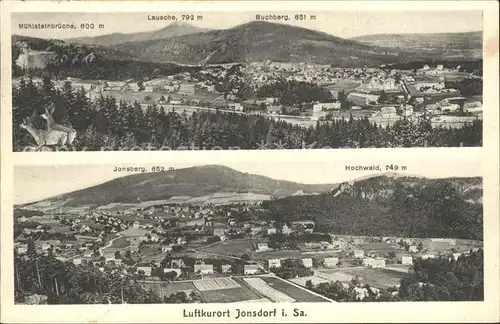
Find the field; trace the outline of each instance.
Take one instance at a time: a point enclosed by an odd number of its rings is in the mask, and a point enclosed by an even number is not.
[[[327,302],[327,300],[315,295],[308,291],[297,287],[279,278],[273,277],[264,277],[263,275],[262,280],[264,281],[270,286],[276,290],[281,292],[287,295],[293,299],[297,302]]]
[[[110,248],[125,248],[129,246],[130,244],[125,237],[121,237],[113,241],[112,246],[111,244]]]
[[[378,268],[380,269],[366,268],[360,268],[344,269],[346,268],[339,270],[322,270],[321,273],[327,274],[340,274],[348,280],[349,275],[352,276],[356,276],[360,277],[362,282],[376,288],[387,288],[395,286],[399,284],[401,279],[406,273],[388,269]]]
[[[299,277],[289,280],[301,286],[305,287],[307,281],[311,280],[311,281],[313,285],[317,285],[321,283],[327,283],[331,281],[317,276],[310,276],[306,277]]]
[[[351,80],[347,79],[342,79],[332,85],[327,86],[325,87],[331,91],[337,91],[339,92],[343,90],[347,92],[352,91],[359,87],[360,86],[360,82],[355,82]]]
[[[252,256],[252,259],[257,260],[265,260],[275,258],[295,258],[303,256],[301,255],[303,254],[299,251],[293,250],[281,250],[277,251],[271,251],[254,253]]]
[[[200,251],[208,254],[209,253],[224,255],[240,255],[246,252],[252,252],[252,239],[235,239],[226,241],[204,248],[200,249]]]
[[[196,288],[200,291],[206,291],[219,290],[232,289],[239,288],[240,286],[236,281],[231,278],[225,277],[221,277],[223,278],[218,278],[202,280],[198,280],[193,282]]]
[[[151,289],[158,294],[165,296],[169,296],[178,292],[185,291],[188,296],[190,291],[197,291],[197,290],[192,282],[179,282],[169,283],[159,282],[157,283],[147,282],[143,284],[147,290]]]

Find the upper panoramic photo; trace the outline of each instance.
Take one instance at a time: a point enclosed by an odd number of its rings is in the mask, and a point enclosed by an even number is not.
[[[482,84],[482,54],[483,20],[481,11],[353,12],[277,13],[269,12],[205,12],[196,14],[158,13],[12,13],[12,143],[14,152],[39,151],[225,150],[426,147],[482,147]]]

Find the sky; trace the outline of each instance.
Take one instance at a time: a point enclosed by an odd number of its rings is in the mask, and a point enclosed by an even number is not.
[[[153,165],[141,164],[116,164],[82,164],[78,165],[71,164],[67,165],[16,165],[14,172],[14,204],[21,204],[32,202],[96,185],[120,177],[135,173],[113,172],[115,166],[144,166],[149,169]],[[372,171],[345,171],[346,163],[340,162],[336,163],[324,161],[276,162],[262,161],[258,162],[254,161],[250,163],[239,162],[235,163],[225,163],[221,164],[241,172],[261,175],[280,180],[286,180],[300,183],[317,184],[333,184],[379,173]],[[472,163],[464,163],[464,161],[448,163],[446,168],[435,168],[435,163],[419,161],[419,162],[405,164],[409,170],[399,173],[415,176],[423,176],[431,178],[460,177],[471,177],[480,175],[480,167]],[[206,164],[207,163],[196,163],[188,164],[172,163],[164,166],[165,168],[172,167],[177,169]],[[380,167],[385,171],[385,164],[380,163]]]
[[[343,38],[350,38],[364,35],[390,33],[432,33],[482,31],[482,11],[416,11],[398,12],[394,11],[366,12],[345,12],[304,12],[308,17],[312,14],[316,15],[316,20],[297,21],[293,19],[286,22],[279,22],[324,32]],[[139,13],[25,13],[12,13],[12,33],[26,36],[63,39],[86,36],[95,36],[113,33],[132,33],[145,31],[158,30],[172,23],[171,21],[156,21],[148,20],[148,15],[174,15],[170,13],[161,12]],[[274,12],[212,13],[203,13],[189,12],[195,16],[203,15],[203,19],[188,22],[192,25],[205,28],[224,29],[255,20],[256,13],[262,15]],[[73,23],[79,27],[75,30],[24,30],[19,28],[19,23]],[[79,28],[82,23],[93,23],[95,27],[92,31]],[[105,27],[100,29],[96,27],[101,24]],[[295,13],[288,13],[292,18]],[[181,19],[180,15],[176,14],[177,19]],[[287,12],[281,12],[278,14],[287,14]]]

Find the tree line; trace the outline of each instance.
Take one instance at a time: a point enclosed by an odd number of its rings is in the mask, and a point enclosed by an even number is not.
[[[397,147],[441,147],[482,146],[482,121],[478,120],[459,128],[432,127],[430,121],[422,119],[415,120],[403,119],[386,128],[371,122],[367,118],[318,122],[314,126],[303,127],[277,119],[272,119],[259,115],[246,115],[214,111],[199,111],[189,115],[181,111],[167,111],[161,106],[153,104],[144,108],[138,103],[117,102],[115,98],[102,96],[93,100],[89,99],[83,90],[73,90],[69,81],[60,89],[55,89],[53,82],[46,76],[41,84],[36,84],[31,80],[21,80],[19,86],[13,86],[13,151],[21,151],[36,144],[29,133],[19,127],[23,120],[35,113],[40,116],[51,103],[55,105],[54,119],[59,123],[65,123],[74,127],[78,134],[75,144],[75,149],[93,151],[105,148],[111,150],[181,149],[232,149],[284,148],[291,149],[332,147],[330,148]],[[45,129],[46,125],[42,118],[36,117],[34,121],[35,129]]]
[[[262,217],[280,222],[289,222],[302,219],[306,217],[315,221],[321,231],[327,233],[341,233],[346,235],[365,236],[433,237],[448,237],[479,240],[483,240],[483,205],[479,203],[470,203],[451,182],[438,180],[424,183],[415,180],[413,184],[401,184],[397,178],[395,185],[388,185],[378,188],[379,197],[368,198],[363,195],[369,190],[359,190],[349,193],[344,193],[335,197],[330,193],[320,195],[287,197],[272,201],[266,201],[262,203]],[[394,192],[389,196],[383,196],[388,191]]]
[[[322,283],[315,285],[310,281],[306,282],[306,287],[311,290],[324,296],[339,302],[390,302],[413,301],[484,301],[484,258],[483,249],[462,255],[456,259],[443,256],[435,259],[425,259],[417,258],[414,262],[408,273],[401,278],[399,288],[394,287],[390,288],[380,289],[378,293],[374,292],[368,284],[362,284],[356,277],[346,285],[338,281]],[[366,288],[367,295],[361,300],[355,290],[356,286]]]

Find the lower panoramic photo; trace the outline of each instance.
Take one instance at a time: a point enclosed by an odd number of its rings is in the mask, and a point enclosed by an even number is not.
[[[438,175],[432,164],[424,168],[419,161],[414,167],[398,165],[336,165],[331,162],[237,162],[220,165],[27,165],[14,167],[14,271],[15,303],[20,304],[103,304],[331,302],[484,301],[483,216],[483,186],[481,176],[460,172],[466,169],[479,170],[461,165],[450,165]]]

